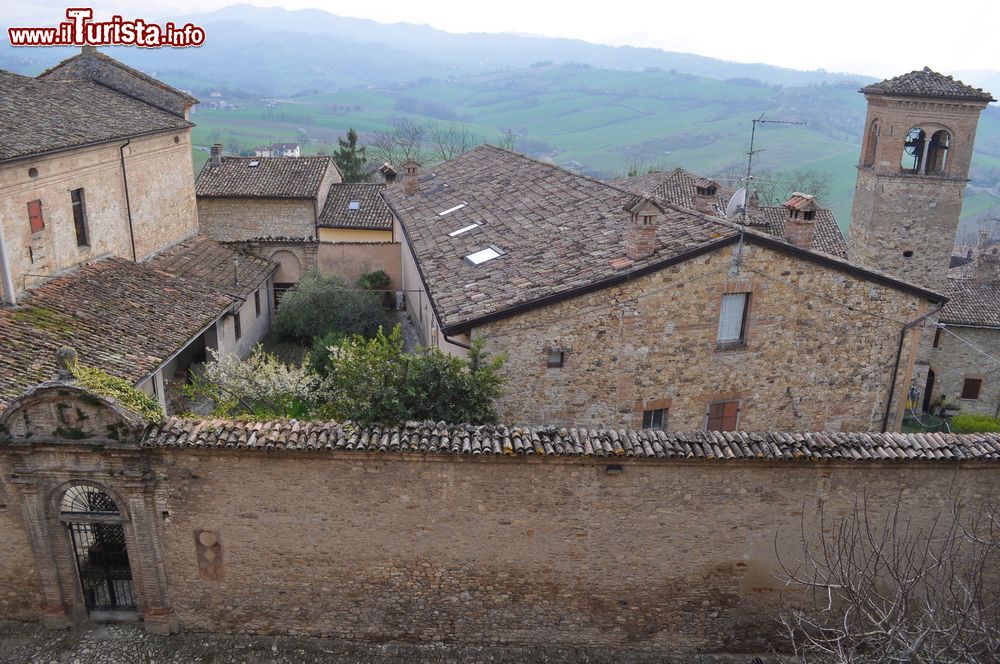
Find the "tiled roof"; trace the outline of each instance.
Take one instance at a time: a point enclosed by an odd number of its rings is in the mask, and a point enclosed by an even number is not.
[[[941,313],[940,322],[947,324],[995,327],[1000,328],[1000,282],[980,282],[967,278],[949,278],[947,295],[950,298]]]
[[[237,251],[203,235],[197,235],[160,252],[148,262],[153,268],[175,275],[192,279],[244,300],[252,295],[270,275],[277,269],[277,265],[247,253]]]
[[[194,125],[184,119],[90,81],[60,81],[38,80],[0,70],[0,161],[106,142],[161,131],[185,129]]]
[[[871,94],[883,94],[901,96],[915,96],[994,101],[991,94],[980,89],[964,84],[963,82],[933,71],[925,66],[922,70],[918,70],[863,87],[860,92]]]
[[[526,303],[573,290],[622,274],[611,262],[624,257],[624,234],[631,216],[622,209],[634,194],[593,179],[493,146],[481,146],[445,163],[419,178],[419,195],[406,196],[402,187],[390,187],[383,194],[401,219],[444,328],[449,328]],[[732,225],[671,206],[660,220],[654,256],[633,263],[635,270],[712,244],[738,233]],[[493,245],[504,251],[504,255],[476,266],[469,263],[463,257]],[[479,225],[452,238],[449,233],[475,224]]]
[[[383,184],[353,183],[338,183],[331,186],[317,226],[332,228],[390,230],[392,226],[392,213],[379,193],[385,188]]]
[[[362,428],[330,422],[301,422],[293,420],[246,422],[223,420],[196,420],[173,417],[150,429],[142,443],[145,448],[227,448],[284,451],[348,451],[454,455],[617,457],[672,460],[738,460],[804,462],[824,460],[837,461],[1000,461],[1000,434],[952,434],[844,433],[834,432],[800,433],[697,432],[689,433],[668,433],[657,430],[596,429],[511,426],[478,426],[458,424],[408,422],[404,426]]]
[[[635,193],[667,201],[689,209],[693,209],[697,183],[705,179],[680,168],[667,172],[657,172],[615,180],[612,184]],[[847,243],[832,212],[827,209],[817,208],[816,224],[811,249],[843,258],[847,258]],[[750,224],[776,237],[784,237],[784,206],[760,206],[757,211],[750,210]],[[717,213],[722,216],[733,192],[721,186],[718,191]]]
[[[223,157],[221,165],[213,166],[210,159],[203,167],[196,181],[196,192],[197,196],[218,197],[315,198],[327,169],[333,167],[331,157]]]
[[[0,337],[3,341],[0,356],[0,404],[17,397],[30,386],[53,378],[56,374],[55,352],[64,345],[74,346],[82,363],[98,367],[133,382],[142,379],[235,303],[236,299],[205,285],[120,258],[110,257],[83,265],[32,290],[15,306],[0,309]]]

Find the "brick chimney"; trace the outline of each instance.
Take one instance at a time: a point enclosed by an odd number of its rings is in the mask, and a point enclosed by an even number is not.
[[[397,177],[397,171],[386,161],[378,170],[383,179],[384,184],[388,187],[396,181]]]
[[[706,214],[716,216],[717,214],[716,207],[718,203],[718,184],[710,179],[702,178],[695,181],[695,194],[693,198],[693,206],[696,211]]]
[[[659,222],[659,217],[664,211],[657,203],[645,197],[635,196],[624,206],[624,210],[630,214],[629,223],[625,238],[625,254],[630,260],[637,261],[655,254],[655,237]]]
[[[796,192],[784,204],[784,239],[796,246],[810,250],[815,229],[816,214],[820,208],[814,197],[810,195]]]
[[[211,145],[210,160],[211,167],[221,166],[222,161],[222,157],[223,145],[219,143]]]
[[[407,195],[414,195],[418,193],[417,185],[418,181],[420,164],[413,159],[409,159],[402,164],[404,177],[404,193]]]

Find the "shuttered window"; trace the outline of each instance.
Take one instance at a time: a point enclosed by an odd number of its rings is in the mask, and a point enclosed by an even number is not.
[[[966,378],[964,380],[960,399],[979,400],[982,384],[982,379],[974,378]]]
[[[744,342],[746,317],[749,293],[724,294],[722,301],[717,341],[724,344]]]
[[[739,408],[739,401],[726,401],[722,402],[714,402],[709,405],[709,409],[706,429],[710,431],[734,431],[737,429]]]
[[[45,227],[42,212],[42,205],[41,200],[35,200],[27,203],[30,229],[32,233],[41,232]]]

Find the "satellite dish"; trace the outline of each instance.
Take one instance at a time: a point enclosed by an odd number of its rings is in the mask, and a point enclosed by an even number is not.
[[[730,220],[736,220],[745,213],[747,197],[747,191],[745,187],[741,187],[732,196],[726,208],[725,217]]]

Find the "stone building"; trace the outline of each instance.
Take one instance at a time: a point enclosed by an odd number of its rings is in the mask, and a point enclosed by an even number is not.
[[[421,175],[408,175],[403,188],[391,187],[384,192],[403,233],[403,279],[408,309],[425,343],[461,355],[474,338],[482,338],[488,351],[507,354],[505,394],[499,404],[503,418],[529,422],[666,428],[675,431],[711,429],[874,430],[898,428],[923,316],[944,297],[815,249],[818,205],[808,197],[796,196],[783,206],[782,237],[773,236],[773,229],[743,226],[598,181],[504,150],[484,145]]]
[[[995,495],[1000,458],[1000,436],[837,433],[671,433],[649,430],[411,424],[361,430],[328,422],[239,422],[174,419],[149,425],[117,404],[62,379],[28,390],[0,416],[0,619],[34,620],[59,628],[112,619],[141,619],[149,632],[239,632],[322,635],[350,639],[593,647],[618,650],[659,648],[674,656],[697,652],[762,653],[780,643],[778,615],[787,587],[775,576],[781,564],[802,555],[798,538],[816,536],[821,515],[846,514],[863,494],[876,523],[900,500],[901,519],[925,528],[956,499]]]
[[[395,288],[399,281],[399,248],[388,209],[379,195],[379,185],[342,183],[339,171],[330,157],[254,158],[222,156],[222,147],[217,145],[199,175],[197,182],[198,211],[204,232],[218,240],[254,253],[280,265],[274,280],[279,293],[295,284],[304,270],[313,269],[343,277],[351,283],[366,272],[385,270]]]
[[[0,71],[0,105],[4,125],[0,140],[0,265],[5,305],[0,310],[5,350],[0,358],[0,407],[51,370],[51,352],[67,342],[77,348],[83,363],[102,367],[134,383],[168,406],[167,384],[185,378],[190,363],[204,360],[207,350],[244,353],[266,333],[273,305],[270,263],[223,246],[200,235],[191,166],[190,123],[186,116],[194,99],[89,47],[34,79]]]

